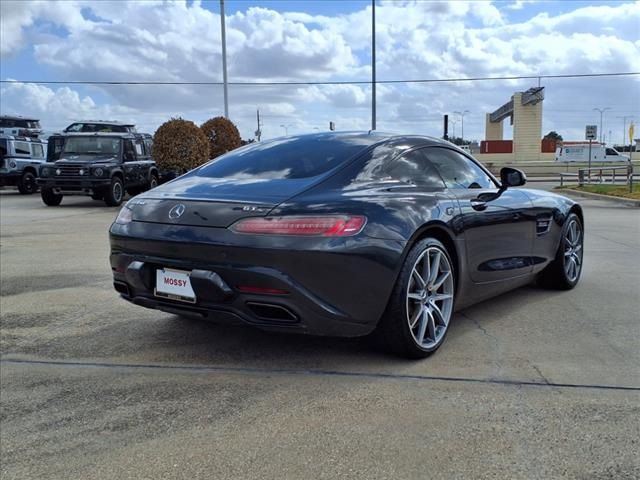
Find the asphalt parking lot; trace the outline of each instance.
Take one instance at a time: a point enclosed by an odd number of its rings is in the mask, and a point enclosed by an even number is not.
[[[112,289],[108,255],[107,229],[118,210],[84,198],[66,199],[59,208],[44,208],[38,194],[27,198],[6,190],[0,192],[0,404],[0,475],[2,479],[241,478],[381,478],[640,479],[640,210],[586,199],[585,269],[579,287],[568,293],[527,287],[457,313],[445,344],[431,359],[409,362],[377,352],[366,341],[270,334],[247,328],[224,327],[127,305]]]

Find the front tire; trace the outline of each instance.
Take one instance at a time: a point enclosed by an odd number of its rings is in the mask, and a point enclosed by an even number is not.
[[[64,196],[60,194],[55,194],[51,189],[41,188],[41,197],[44,203],[48,206],[59,206]]]
[[[571,213],[567,218],[563,227],[560,241],[555,258],[538,276],[538,284],[543,287],[564,290],[569,290],[574,288],[577,284],[582,273],[583,261],[584,232],[581,220],[575,213]]]
[[[437,350],[442,344],[447,334],[453,312],[455,289],[455,273],[449,253],[444,245],[434,238],[425,238],[417,243],[408,254],[398,278],[385,312],[376,332],[383,343],[392,352],[407,358],[425,358]]]
[[[123,183],[120,177],[116,176],[112,178],[110,188],[105,192],[104,199],[107,206],[118,206],[121,204],[124,197],[124,192],[125,192]]]
[[[37,191],[36,178],[34,174],[30,171],[25,171],[18,185],[18,189],[21,194],[32,194]]]

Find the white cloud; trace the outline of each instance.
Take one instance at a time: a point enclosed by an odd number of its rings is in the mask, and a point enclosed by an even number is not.
[[[385,1],[377,3],[377,79],[426,79],[626,71],[636,71],[640,41],[638,37],[639,3],[581,7],[560,15],[540,14],[520,23],[511,23],[501,9],[519,9],[520,19],[528,3]],[[33,60],[61,80],[199,81],[214,82],[221,81],[220,18],[197,2],[119,1],[12,2],[1,0],[2,41],[0,47],[3,57],[33,47]],[[286,81],[368,80],[370,75],[371,7],[367,5],[353,13],[329,16],[251,7],[226,17],[230,81]],[[78,89],[9,85],[2,88],[2,110],[37,114],[52,122],[75,118],[121,116],[152,129],[168,117],[179,115],[200,122],[222,112],[222,90],[220,86],[118,85]],[[264,132],[281,133],[280,124],[293,124],[293,132],[323,128],[332,119],[341,128],[369,128],[370,87],[366,85],[320,85],[316,86],[230,86],[230,111],[246,138],[255,130],[255,109],[260,108],[265,116]],[[440,134],[442,114],[467,108],[473,112],[465,120],[465,133],[481,139],[484,128],[484,113],[502,105],[513,92],[537,84],[533,81],[470,82],[378,86],[379,125],[388,129]],[[593,106],[611,106],[616,111],[628,113],[638,95],[638,79],[626,78],[614,81],[548,81],[545,123],[569,130],[586,120]]]

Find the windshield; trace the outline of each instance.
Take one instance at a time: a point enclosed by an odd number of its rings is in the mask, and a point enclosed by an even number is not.
[[[63,154],[103,155],[111,155],[116,156],[119,154],[120,150],[121,139],[110,137],[68,137],[65,142],[63,150]]]
[[[372,144],[370,138],[355,136],[334,137],[329,135],[325,136],[284,138],[245,147],[227,154],[201,168],[198,172],[199,176],[218,178],[249,179],[297,179],[313,177],[327,172]]]

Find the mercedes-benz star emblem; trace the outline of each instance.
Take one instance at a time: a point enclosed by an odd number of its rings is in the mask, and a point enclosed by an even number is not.
[[[170,219],[177,219],[181,217],[184,213],[186,208],[183,204],[177,204],[171,208],[168,215]]]

